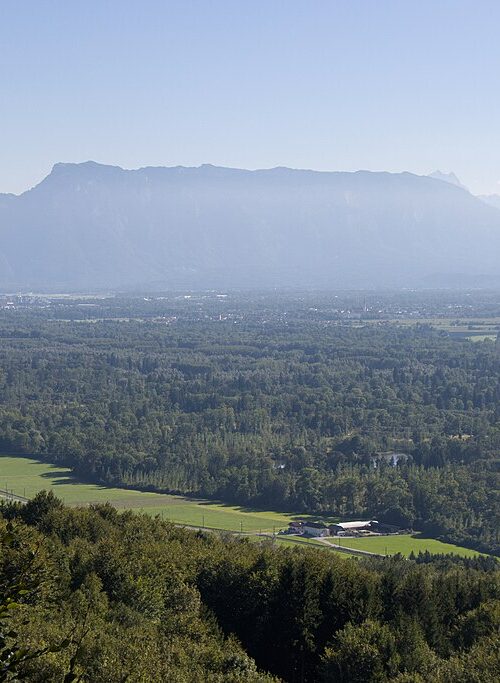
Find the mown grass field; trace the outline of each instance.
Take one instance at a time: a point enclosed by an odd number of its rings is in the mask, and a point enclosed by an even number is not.
[[[51,490],[68,505],[80,505],[107,502],[122,510],[126,509],[143,510],[146,514],[157,515],[175,522],[193,526],[199,526],[236,531],[269,531],[285,527],[294,516],[277,512],[254,511],[235,506],[229,506],[211,501],[191,499],[185,497],[104,487],[94,484],[83,483],[74,478],[70,469],[23,457],[0,456],[0,489],[8,489],[18,495],[30,498],[42,489]]]
[[[482,335],[468,336],[467,339],[471,341],[477,342],[481,342],[487,340],[494,342],[495,342],[496,338],[496,335],[491,334],[493,335]]]
[[[468,339],[472,341],[482,341],[489,340],[494,342],[500,329],[500,318],[496,317],[490,318],[478,318],[474,319],[464,318],[460,319],[444,318],[412,319],[403,319],[391,322],[399,326],[413,326],[417,324],[427,324],[439,331],[445,332],[451,335]]]
[[[365,538],[351,538],[347,537],[340,539],[331,539],[331,542],[339,544],[347,548],[351,548],[376,553],[383,555],[387,554],[392,555],[400,553],[404,556],[408,556],[412,551],[415,553],[428,551],[433,554],[444,554],[453,553],[468,557],[473,557],[481,554],[469,549],[441,542],[434,539],[423,538],[417,534],[411,535],[382,536]]]
[[[18,495],[30,498],[43,489],[52,491],[68,505],[84,505],[108,502],[120,510],[131,509],[153,515],[158,515],[173,522],[192,526],[243,532],[277,531],[286,527],[293,518],[308,516],[270,511],[261,511],[204,500],[179,496],[122,489],[81,482],[73,476],[70,469],[42,462],[31,458],[16,456],[0,456],[0,489],[6,489]],[[425,539],[418,536],[401,535],[366,538],[344,538],[339,541],[343,546],[381,554],[393,554],[400,553],[406,556],[412,552],[455,553],[465,556],[478,555],[475,551],[441,542],[433,539]],[[279,545],[299,547],[303,544],[326,548],[326,544],[313,539],[298,538],[294,540],[280,536],[276,540]],[[331,539],[335,543],[339,543],[338,539]]]

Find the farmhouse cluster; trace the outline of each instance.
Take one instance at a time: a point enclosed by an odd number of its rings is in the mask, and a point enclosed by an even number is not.
[[[366,520],[343,522],[329,524],[319,521],[301,520],[289,522],[288,534],[301,535],[311,537],[323,537],[332,536],[336,537],[351,536],[362,536],[376,534],[396,533],[399,529],[395,526],[380,523],[376,520]]]

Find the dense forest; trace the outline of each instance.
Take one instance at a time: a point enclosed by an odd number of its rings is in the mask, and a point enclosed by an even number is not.
[[[344,559],[331,552],[312,549],[277,549],[270,544],[253,544],[247,540],[179,529],[161,520],[126,512],[121,514],[108,505],[77,509],[66,508],[51,494],[41,493],[26,505],[6,504],[0,508],[0,681],[21,680],[37,683],[65,682],[120,683],[262,682],[283,680],[289,682],[384,683],[391,680],[400,683],[496,683],[499,669],[500,587],[497,561],[491,558],[466,559],[452,556],[358,560]]]
[[[129,306],[135,317],[125,317],[119,306],[104,318],[94,303],[66,307],[64,320],[49,307],[22,311],[4,310],[0,317],[0,451],[29,454],[71,466],[80,477],[110,484],[218,498],[228,502],[350,518],[367,516],[500,555],[499,473],[500,431],[500,359],[498,341],[473,342],[438,331],[428,324],[345,320],[340,313],[322,315],[309,298],[304,306],[280,298],[272,311],[257,300],[239,302],[230,313],[207,314],[200,306],[183,302],[173,311],[163,302],[138,301]],[[394,468],[381,453],[404,454]]]

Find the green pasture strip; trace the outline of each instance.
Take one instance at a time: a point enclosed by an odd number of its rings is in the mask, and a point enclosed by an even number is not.
[[[475,319],[459,318],[434,318],[418,319],[414,318],[408,319],[391,319],[386,322],[402,327],[413,327],[418,324],[431,326],[436,330],[448,333],[452,336],[462,337],[475,341],[482,341],[486,339],[490,339],[495,340],[500,327],[500,319],[496,317],[492,318]]]
[[[345,537],[341,539],[331,539],[331,542],[344,546],[344,547],[376,553],[383,555],[387,554],[392,555],[400,553],[404,556],[408,556],[412,551],[416,554],[427,551],[433,554],[448,554],[453,553],[467,557],[474,557],[481,554],[476,551],[446,543],[433,539],[423,538],[418,535],[396,535],[394,536],[377,536],[366,538],[353,538]]]
[[[480,335],[475,335],[467,336],[466,338],[471,341],[478,342],[489,340],[493,342],[496,341],[497,336],[492,334],[493,335],[483,334],[478,334]]]
[[[120,510],[130,509],[189,526],[241,532],[277,531],[286,527],[291,519],[306,518],[310,516],[269,511],[259,511],[210,501],[171,495],[108,487],[77,481],[69,468],[42,462],[35,459],[19,456],[0,456],[0,489],[7,489],[17,495],[30,498],[42,490],[51,490],[68,505],[83,505],[108,502]],[[407,556],[411,552],[454,553],[470,557],[480,554],[475,551],[430,539],[425,539],[415,535],[400,535],[365,538],[352,538],[332,539],[333,542],[346,547],[382,554],[401,554]],[[310,539],[299,537],[294,541],[280,536],[276,540],[282,545],[296,546],[300,543],[317,547],[326,547],[323,543]]]
[[[335,552],[337,556],[347,558],[354,558],[359,556],[343,551],[340,551],[333,547],[329,547],[326,543],[319,542],[313,539],[298,537],[289,537],[287,538],[282,536],[277,538],[277,542],[288,547],[295,547],[299,546],[306,547],[311,547],[329,550]]]
[[[68,505],[80,505],[109,502],[119,510],[132,509],[159,516],[177,523],[195,526],[236,531],[271,531],[286,527],[294,515],[270,511],[255,511],[236,506],[230,506],[215,502],[149,492],[121,489],[80,482],[74,477],[70,469],[61,466],[44,463],[31,458],[22,457],[0,456],[0,489],[7,489],[18,495],[30,498],[43,489],[51,490]]]
[[[222,504],[204,501],[188,501],[183,503],[166,504],[141,508],[142,511],[150,515],[158,515],[162,518],[180,524],[185,524],[189,526],[241,532],[256,531],[276,531],[287,526],[290,517],[281,513],[248,511],[236,506],[226,506]]]

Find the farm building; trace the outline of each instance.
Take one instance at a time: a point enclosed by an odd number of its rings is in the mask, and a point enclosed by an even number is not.
[[[303,527],[303,533],[308,536],[315,537],[322,537],[330,535],[330,531],[328,526],[322,522],[318,522],[306,521]]]
[[[332,535],[355,533],[362,531],[374,531],[377,527],[379,523],[375,520],[359,520],[361,521],[340,522],[329,526],[329,530]]]

